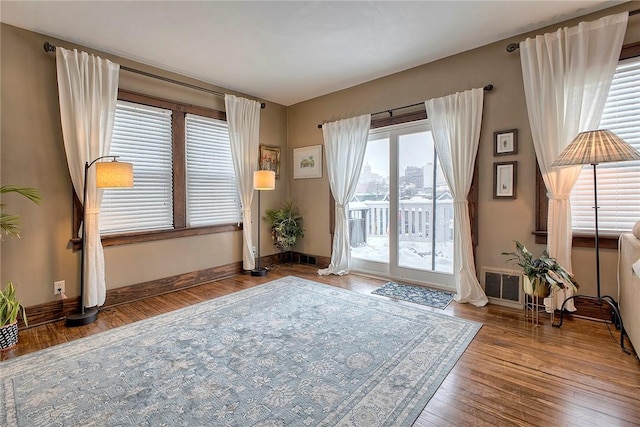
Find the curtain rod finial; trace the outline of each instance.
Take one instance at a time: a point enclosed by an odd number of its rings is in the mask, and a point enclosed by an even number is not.
[[[485,88],[482,88],[486,91],[492,91],[494,88],[493,84],[489,84],[483,87]]]
[[[48,42],[46,42],[43,44],[43,48],[45,52],[55,52],[56,50],[56,46],[52,45]]]
[[[513,52],[518,49],[519,49],[519,44],[517,43],[511,43],[507,45],[506,50],[508,52]]]

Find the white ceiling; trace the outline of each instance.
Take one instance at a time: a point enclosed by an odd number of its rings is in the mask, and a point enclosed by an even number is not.
[[[124,57],[287,106],[532,30],[618,4],[622,1],[351,1],[223,2],[201,1],[13,1],[1,0],[0,5],[0,20],[6,23]]]

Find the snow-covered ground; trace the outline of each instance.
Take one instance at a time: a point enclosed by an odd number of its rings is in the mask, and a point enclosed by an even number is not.
[[[398,260],[399,266],[432,271],[432,241],[399,241],[399,256]],[[352,257],[365,260],[389,263],[389,241],[387,237],[381,236],[367,236],[367,244],[359,247],[352,247]],[[435,271],[447,273],[453,273],[453,242],[444,242],[435,244],[436,251],[435,262],[436,266]]]

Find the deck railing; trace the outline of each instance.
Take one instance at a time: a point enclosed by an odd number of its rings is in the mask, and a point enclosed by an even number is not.
[[[390,229],[390,210],[388,201],[367,201],[350,204],[349,215],[349,225],[351,246],[356,247],[367,243],[367,236],[388,236]],[[398,236],[401,241],[430,241],[434,231],[432,222],[433,216],[433,203],[430,199],[423,200],[403,200],[399,202],[398,219]],[[444,241],[451,240],[453,231],[453,213],[451,200],[438,200],[436,204],[436,224],[435,233],[438,241]]]

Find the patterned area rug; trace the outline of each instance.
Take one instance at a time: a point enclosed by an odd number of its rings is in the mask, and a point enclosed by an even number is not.
[[[176,311],[0,363],[2,374],[0,393],[0,426],[114,426],[118,425],[155,426],[408,426],[413,423],[480,328],[480,324],[294,277],[288,277]]]
[[[454,294],[450,292],[438,290],[433,290],[426,287],[402,284],[394,282],[389,282],[371,293],[392,298],[441,309],[445,309],[453,299]]]

